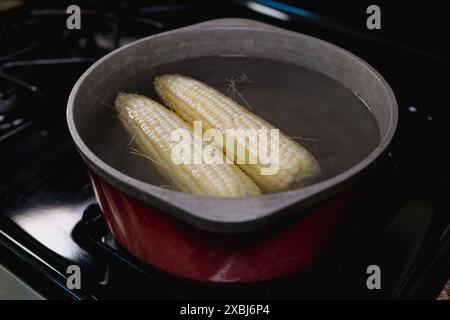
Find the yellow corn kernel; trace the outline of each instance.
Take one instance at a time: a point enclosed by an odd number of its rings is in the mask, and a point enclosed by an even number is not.
[[[117,97],[115,103],[121,122],[134,140],[141,152],[156,163],[162,173],[175,188],[181,191],[202,195],[221,197],[235,197],[254,196],[260,194],[260,190],[253,181],[234,164],[209,164],[205,163],[197,164],[175,164],[172,160],[172,149],[176,142],[172,140],[172,132],[177,129],[186,129],[192,135],[192,130],[190,126],[173,112],[156,102],[142,95],[120,93]],[[202,148],[201,144],[196,147],[194,143],[194,148]],[[194,155],[197,150],[193,150]]]
[[[154,84],[156,91],[167,107],[173,110],[191,125],[196,121],[201,121],[204,130],[211,128],[219,129],[226,137],[226,130],[238,128],[243,129],[265,129],[269,131],[276,128],[220,92],[194,79],[181,75],[175,74],[173,75],[163,75],[156,78]],[[284,134],[280,132],[278,148],[279,152],[277,168],[276,174],[262,175],[260,170],[268,165],[258,162],[256,164],[236,162],[238,166],[260,187],[263,192],[277,192],[304,185],[310,182],[320,174],[320,167],[313,155],[302,146]],[[245,158],[257,157],[258,150],[248,145],[237,142],[233,148],[237,147],[237,155],[244,150]],[[224,151],[228,156],[228,150]]]

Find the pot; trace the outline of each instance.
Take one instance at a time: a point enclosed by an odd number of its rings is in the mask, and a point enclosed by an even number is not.
[[[393,92],[382,76],[366,63],[349,52],[321,40],[254,21],[239,19],[219,19],[148,37],[115,50],[98,61],[84,73],[73,88],[68,103],[67,115],[69,128],[74,141],[89,170],[96,196],[108,225],[117,241],[134,255],[152,265],[177,276],[203,282],[227,283],[260,281],[291,274],[311,265],[329,241],[340,217],[352,200],[351,187],[383,153],[394,135],[398,117],[397,105]],[[146,93],[152,82],[150,75],[158,66],[190,58],[209,56],[225,56],[238,55],[274,59],[302,66],[335,80],[357,94],[370,109],[379,132],[378,142],[368,154],[345,170],[309,186],[289,191],[249,198],[214,198],[173,191],[124,172],[109,140],[114,142],[113,132],[105,120],[105,105],[112,105],[116,94],[121,91]],[[294,119],[300,114],[292,114],[287,118]]]

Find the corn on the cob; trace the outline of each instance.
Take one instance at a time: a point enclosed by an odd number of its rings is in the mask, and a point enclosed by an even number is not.
[[[172,75],[163,75],[156,78],[154,82],[156,91],[166,105],[177,113],[185,120],[192,125],[196,121],[201,121],[203,129],[215,128],[220,130],[225,136],[227,129],[239,128],[244,129],[275,129],[275,127],[268,123],[220,92],[196,80],[182,75],[176,74]],[[237,163],[245,173],[253,179],[263,192],[273,192],[282,191],[308,183],[320,173],[320,166],[311,153],[284,134],[280,132],[278,145],[279,157],[278,170],[276,174],[268,175],[261,175],[261,168],[268,166],[259,162],[253,164],[245,163]],[[258,150],[246,144],[242,145],[238,141],[233,148],[237,148],[237,153],[243,149],[247,160],[249,156],[258,157]]]
[[[173,186],[181,191],[204,195],[222,197],[233,197],[252,196],[260,194],[260,190],[253,181],[234,164],[194,164],[174,164],[171,158],[171,150],[176,142],[171,139],[172,132],[177,129],[185,129],[192,135],[192,130],[189,125],[174,113],[158,103],[144,96],[133,94],[120,93],[116,99],[115,104],[121,121],[134,140],[141,152],[155,162],[163,174]],[[196,148],[203,148],[200,143]]]

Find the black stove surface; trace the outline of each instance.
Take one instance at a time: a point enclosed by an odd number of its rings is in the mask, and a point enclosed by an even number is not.
[[[450,129],[447,124],[446,88],[445,80],[450,71],[450,60],[442,52],[408,48],[408,44],[394,42],[383,34],[373,36],[317,14],[312,19],[292,3],[282,3],[277,1],[225,2],[206,5],[200,2],[81,1],[83,28],[72,32],[66,29],[66,2],[19,3],[16,7],[0,13],[0,261],[49,298],[99,299],[114,298],[249,298],[267,299],[288,298],[436,298],[450,274],[450,206],[447,201],[450,190],[449,156],[443,151]],[[101,219],[83,164],[73,145],[66,125],[65,110],[68,95],[77,78],[98,58],[117,47],[144,36],[218,17],[242,17],[256,19],[315,36],[339,45],[360,56],[377,69],[392,86],[399,103],[400,121],[396,137],[378,166],[363,179],[359,186],[365,191],[345,216],[339,227],[332,245],[314,265],[302,272],[285,278],[252,285],[222,286],[203,285],[174,278],[137,261],[116,244]],[[366,286],[366,267],[373,264],[379,265],[383,273],[383,290],[369,291]],[[82,268],[82,290],[67,290],[67,267],[74,264]],[[284,16],[275,16],[267,8],[284,12]]]

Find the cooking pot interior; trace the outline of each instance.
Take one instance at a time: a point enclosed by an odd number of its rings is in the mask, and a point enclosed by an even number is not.
[[[129,92],[140,93],[159,100],[153,89],[153,79],[160,74],[178,73],[193,77],[206,83],[223,92],[271,123],[311,151],[321,165],[322,173],[316,182],[332,178],[358,164],[377,148],[386,135],[390,127],[392,114],[390,97],[382,81],[365,65],[347,53],[320,41],[288,32],[247,28],[234,29],[220,28],[192,28],[148,38],[129,46],[102,60],[85,76],[74,99],[74,122],[81,137],[89,149],[104,162],[127,175],[156,186],[167,187],[166,183],[150,159],[134,147],[133,139],[121,126],[114,109],[114,99],[119,92]]]

